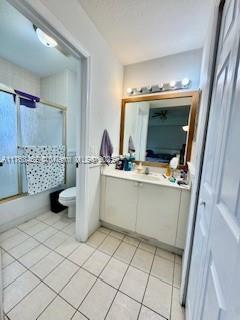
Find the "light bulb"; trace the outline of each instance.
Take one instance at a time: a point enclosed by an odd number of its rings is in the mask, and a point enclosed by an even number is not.
[[[48,47],[51,47],[52,48],[57,46],[57,42],[51,37],[44,32],[39,28],[36,28],[36,33],[41,43]]]
[[[189,126],[187,124],[186,126],[182,126],[183,131],[188,132],[189,130]]]
[[[185,87],[189,85],[190,81],[188,78],[184,78],[181,82],[183,84],[181,85]]]

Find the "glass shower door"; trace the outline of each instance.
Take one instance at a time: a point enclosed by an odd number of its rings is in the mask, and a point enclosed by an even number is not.
[[[13,98],[12,94],[0,91],[0,200],[18,194],[18,166],[16,162],[11,159],[17,156],[17,112],[16,105]]]
[[[55,108],[40,102],[36,104],[36,108],[29,108],[22,104],[20,104],[19,119],[20,132],[19,136],[19,140],[21,147],[31,146],[52,146],[65,145],[65,134],[64,113],[61,109]],[[26,168],[23,164],[20,168],[21,170],[21,180],[22,184],[21,186],[24,193],[28,193],[27,179]],[[21,148],[20,148],[19,152],[21,152]]]

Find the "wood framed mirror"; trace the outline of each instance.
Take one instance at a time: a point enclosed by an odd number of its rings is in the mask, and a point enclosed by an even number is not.
[[[141,161],[144,165],[164,167],[167,166],[173,156],[179,156],[179,166],[183,166],[191,159],[192,145],[196,128],[196,117],[198,110],[200,91],[175,91],[173,92],[166,92],[156,95],[138,96],[127,98],[122,100],[120,134],[120,155],[128,154],[130,150],[134,149],[136,163]]]

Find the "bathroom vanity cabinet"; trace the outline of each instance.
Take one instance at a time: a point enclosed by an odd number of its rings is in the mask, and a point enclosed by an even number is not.
[[[102,175],[102,182],[101,209],[100,216],[101,220],[107,223],[158,241],[164,244],[181,249],[183,249],[185,244],[186,231],[190,194],[189,190],[179,187],[171,187],[159,184],[150,183],[146,181],[142,182],[133,180],[105,175]]]

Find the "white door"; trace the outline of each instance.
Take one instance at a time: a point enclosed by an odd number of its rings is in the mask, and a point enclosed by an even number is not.
[[[224,4],[219,42],[212,101],[203,168],[203,173],[201,185],[191,265],[186,307],[187,307],[187,320],[235,320],[240,319],[240,69],[239,65],[240,51],[240,0],[227,0]]]

